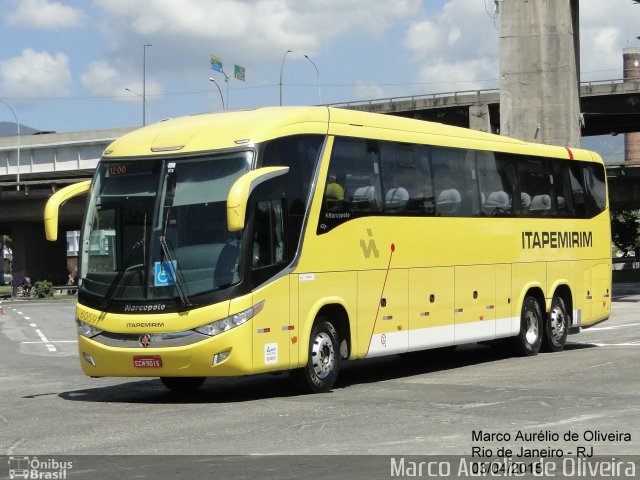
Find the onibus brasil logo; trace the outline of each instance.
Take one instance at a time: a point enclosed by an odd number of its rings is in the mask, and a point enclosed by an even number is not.
[[[73,469],[73,462],[69,461],[62,461],[51,458],[41,459],[37,457],[21,456],[9,456],[8,461],[10,479],[21,479],[64,480],[67,478],[67,470]]]

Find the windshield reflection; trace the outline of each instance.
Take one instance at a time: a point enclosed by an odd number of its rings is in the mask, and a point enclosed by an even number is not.
[[[226,198],[231,185],[250,168],[252,156],[250,151],[193,159],[179,159],[167,161],[141,160],[101,163],[96,172],[83,232],[80,274],[80,287],[87,292],[107,298],[106,305],[115,299],[136,300],[180,298],[183,305],[187,305],[191,296],[225,287],[239,282],[240,234],[229,232],[226,227]]]

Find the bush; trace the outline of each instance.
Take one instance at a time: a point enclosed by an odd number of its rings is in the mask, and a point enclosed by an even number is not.
[[[50,281],[42,280],[44,281],[39,281],[35,283],[35,296],[38,298],[54,297],[54,290],[53,285]]]

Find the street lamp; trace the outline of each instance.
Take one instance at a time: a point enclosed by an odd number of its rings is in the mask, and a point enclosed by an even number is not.
[[[16,190],[20,192],[20,124],[13,108],[4,100],[0,99],[0,103],[1,102],[8,107],[14,117],[17,130],[17,165],[16,186]]]
[[[320,105],[322,102],[321,98],[320,85],[320,80],[319,71],[316,65],[306,53],[304,57],[312,64],[316,71],[317,77],[317,84],[319,101]]]
[[[225,102],[220,87],[216,81],[213,77],[210,77],[209,80],[215,84],[219,91],[223,110],[225,110]]]
[[[150,110],[148,106],[146,98],[143,97],[143,95],[136,91],[125,86],[124,90],[132,93],[138,96],[143,98],[143,101],[146,105],[146,123],[149,123],[150,119]]]
[[[280,93],[279,102],[280,107],[282,105],[283,89],[282,90],[283,82],[283,72],[285,60],[288,53],[293,53],[293,51],[291,50],[286,50],[284,54],[282,59],[280,72],[279,89]]]
[[[153,46],[150,44],[143,44],[143,86],[142,97],[143,103],[143,126],[147,125],[146,124],[146,48]]]

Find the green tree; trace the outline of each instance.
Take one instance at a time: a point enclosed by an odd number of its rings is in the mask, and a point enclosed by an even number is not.
[[[636,210],[620,210],[611,212],[612,243],[622,252],[625,257],[630,253],[633,253],[636,247],[639,246],[638,237],[640,218],[640,211]]]

